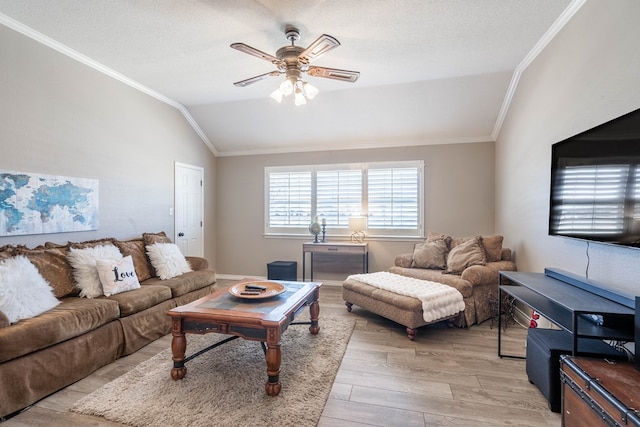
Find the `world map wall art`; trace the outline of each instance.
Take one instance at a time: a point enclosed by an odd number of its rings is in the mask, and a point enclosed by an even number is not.
[[[92,179],[68,177],[0,170],[0,237],[30,234],[41,234],[98,230],[98,180]]]

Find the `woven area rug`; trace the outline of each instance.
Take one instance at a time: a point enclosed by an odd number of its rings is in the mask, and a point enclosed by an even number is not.
[[[267,379],[265,357],[260,343],[238,339],[210,350],[187,363],[187,374],[183,380],[174,381],[169,377],[172,365],[170,349],[165,350],[77,402],[70,410],[77,413],[96,416],[112,421],[133,426],[307,426],[316,426],[328,397],[354,326],[354,321],[334,316],[320,314],[320,333],[314,336],[309,333],[307,325],[291,325],[283,335],[281,375],[282,390],[277,397],[265,395],[264,385]],[[229,336],[219,334],[197,335],[187,334],[187,356]],[[301,314],[299,321],[305,320]]]

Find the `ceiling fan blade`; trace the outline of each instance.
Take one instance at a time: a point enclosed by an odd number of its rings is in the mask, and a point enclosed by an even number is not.
[[[229,46],[240,51],[259,58],[270,62],[277,65],[281,63],[282,61],[274,56],[261,51],[243,43],[234,43]]]
[[[327,52],[341,45],[338,40],[333,37],[329,35],[323,34],[310,45],[303,51],[299,54],[298,58],[301,63],[307,64],[315,60]]]
[[[281,74],[279,71],[273,71],[268,73],[267,73],[249,78],[244,80],[239,81],[234,83],[234,85],[240,87],[244,87],[251,84],[259,81],[271,76],[277,76]]]
[[[315,77],[320,77],[344,81],[349,82],[354,82],[360,77],[360,73],[356,71],[343,70],[339,69],[330,68],[314,66],[310,66],[308,70],[308,74]]]

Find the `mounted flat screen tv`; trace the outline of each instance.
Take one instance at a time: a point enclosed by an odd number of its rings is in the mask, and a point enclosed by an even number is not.
[[[640,248],[640,109],[639,109],[557,143],[552,146],[549,235],[568,237],[618,245]]]

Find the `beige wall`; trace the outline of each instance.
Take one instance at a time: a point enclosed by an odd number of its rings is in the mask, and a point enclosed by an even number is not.
[[[164,230],[172,236],[174,231],[173,217],[168,214],[173,204],[174,162],[180,162],[203,167],[205,176],[205,256],[214,264],[215,157],[198,137],[178,110],[3,26],[0,27],[0,169],[99,179],[99,231],[7,237],[0,237],[0,246],[8,243],[34,246],[47,241],[61,243],[110,236],[124,239],[138,236],[143,232]]]
[[[267,263],[277,260],[297,261],[299,278],[302,272],[302,243],[311,240],[311,236],[296,238],[264,238],[264,167],[270,166],[320,164],[398,160],[425,160],[425,228],[459,236],[493,233],[494,226],[494,143],[475,143],[473,144],[431,145],[385,149],[334,151],[277,155],[224,157],[218,159],[217,178],[218,207],[217,214],[217,273],[232,275],[267,276]],[[392,266],[395,255],[412,251],[414,240],[380,241],[368,239],[370,246],[370,271],[384,270]],[[316,278],[344,279],[319,273]]]
[[[518,268],[523,271],[542,271],[546,267],[556,267],[585,276],[588,265],[589,277],[604,284],[607,288],[629,296],[640,295],[640,251],[574,240],[547,236],[548,221],[551,148],[552,144],[640,107],[640,57],[638,53],[640,4],[637,0],[619,0],[611,2],[590,0],[582,7],[573,18],[527,69],[520,81],[501,133],[496,144],[496,199],[496,230],[505,235],[515,251]]]

